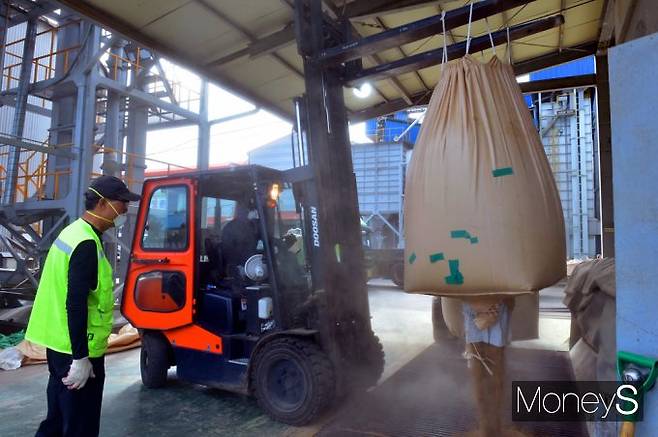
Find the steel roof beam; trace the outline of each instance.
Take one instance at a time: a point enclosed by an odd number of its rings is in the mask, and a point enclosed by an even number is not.
[[[192,71],[206,76],[217,81],[217,83],[229,89],[235,94],[258,105],[289,122],[293,120],[292,107],[289,112],[267,100],[233,79],[215,70],[204,65],[199,65],[198,61],[192,57],[186,51],[166,46],[147,34],[117,17],[83,2],[72,0],[57,0],[58,3],[96,23],[118,33],[127,39],[134,41],[156,51],[161,55],[169,58]]]
[[[364,18],[376,15],[381,15],[424,6],[430,3],[436,3],[436,0],[432,1],[426,0],[356,0],[345,5],[345,10],[344,15],[349,18]],[[446,3],[451,0],[440,0],[439,3]],[[338,11],[342,9],[343,5],[337,7]],[[344,4],[348,1],[344,0]]]
[[[591,55],[596,52],[597,42],[592,42],[568,48],[563,48],[562,53],[557,52],[523,61],[513,67],[516,75],[522,75]],[[592,75],[585,75],[559,79],[524,83],[520,85],[522,92],[548,91],[568,87],[579,87],[592,85]],[[355,112],[350,116],[350,122],[354,123],[400,111],[410,107],[403,99],[400,98]],[[431,96],[431,92],[422,92],[411,96],[417,106],[427,105]]]
[[[580,75],[560,78],[535,81],[519,84],[521,89],[522,93],[529,93],[555,91],[560,89],[586,87],[595,85],[595,75]],[[354,113],[350,118],[350,122],[355,123],[397,112],[411,107],[401,98],[389,102],[362,110]],[[415,102],[414,106],[423,106],[428,104],[431,97],[431,92],[422,92],[411,96]]]
[[[295,35],[293,23],[290,23],[279,31],[260,39],[257,39],[248,46],[249,51],[248,55],[252,58],[256,58],[260,56],[269,54],[280,49],[287,47],[295,42]]]
[[[394,100],[354,112],[349,118],[350,123],[356,123],[365,121],[374,118],[386,115],[412,107],[401,98],[399,98]],[[432,91],[426,91],[411,96],[411,99],[417,103],[413,106],[419,106],[426,105],[429,101]]]
[[[206,0],[195,0],[198,4],[203,6],[207,10],[221,20],[240,33],[245,37],[249,39],[250,43],[256,42],[257,38],[247,29],[239,23],[229,17]],[[279,55],[275,53],[270,53],[271,56],[287,69],[301,78],[304,77],[303,73]]]
[[[424,38],[429,37],[442,32],[441,13],[421,20],[404,25],[355,41],[351,41],[344,44],[323,50],[320,54],[319,60],[326,63],[337,64],[364,56],[373,53],[409,43]],[[486,0],[472,5],[472,21],[476,21],[515,7],[530,3],[536,0]],[[466,6],[445,12],[445,24],[446,32],[464,25],[468,24],[471,6]]]
[[[443,48],[439,48],[367,69],[355,73],[345,78],[346,83],[352,85],[357,84],[365,80],[379,80],[432,66],[441,61],[443,54]],[[509,34],[510,40],[516,40],[557,27],[564,22],[564,18],[561,14],[551,17],[519,25],[509,28]],[[489,33],[471,39],[470,52],[474,53],[489,48],[491,44]],[[464,56],[467,42],[463,41],[446,47],[448,60],[456,59]],[[494,44],[498,45],[507,41],[507,31],[504,29],[491,34]]]
[[[417,79],[421,84],[425,90],[428,90],[429,88],[425,82],[420,75],[418,71],[415,71],[414,73]],[[379,25],[385,30],[389,30],[385,24],[380,18],[376,17],[374,17],[375,22]],[[404,50],[400,46],[396,46],[397,49],[403,57],[407,57],[407,55]],[[380,64],[382,63],[381,59],[378,63]],[[407,95],[407,93],[404,94]]]
[[[596,40],[590,42],[567,48],[562,48],[562,50],[557,50],[548,54],[515,63],[514,70],[517,75],[521,75],[536,71],[578,59],[587,56],[596,54],[598,43]]]
[[[269,35],[254,41],[246,47],[214,60],[206,64],[208,66],[219,66],[233,61],[243,57],[248,56],[255,59],[260,56],[266,55],[288,46],[295,41],[294,27],[291,24],[282,29]]]
[[[335,24],[341,21],[341,16],[340,12],[332,2],[332,0],[321,0],[323,12],[326,14],[325,21]],[[408,93],[404,89],[400,82],[389,80],[389,85],[402,95],[405,100],[409,99]],[[374,83],[372,87],[375,94],[385,102],[390,101]],[[381,59],[375,56],[371,56],[367,58],[375,65],[377,65],[383,62]],[[361,36],[358,30],[353,23],[349,23],[349,27],[354,35]],[[354,112],[346,105],[348,114]]]
[[[578,88],[594,86],[596,85],[596,74],[590,74],[586,75],[579,75],[526,82],[519,84],[523,94],[529,93],[548,92],[571,88]]]

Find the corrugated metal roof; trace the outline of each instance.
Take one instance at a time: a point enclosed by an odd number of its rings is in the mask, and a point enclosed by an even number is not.
[[[63,0],[67,6],[155,50],[177,62],[190,66],[257,104],[280,115],[289,116],[293,112],[292,99],[304,92],[302,60],[293,41],[283,38],[287,42],[264,54],[255,54],[264,37],[286,34],[293,20],[293,0],[112,0]],[[487,35],[488,27],[493,31],[561,13],[566,21],[562,26],[520,39],[511,43],[511,59],[514,64],[559,51],[569,51],[571,47],[597,42],[605,0],[536,0],[527,4],[473,23],[471,31],[473,36]],[[366,99],[358,98],[346,87],[345,100],[348,110],[353,113],[402,98],[408,101],[434,88],[440,76],[440,66],[434,66],[402,74],[392,79],[385,79],[375,82],[375,92]],[[469,0],[444,1],[405,1],[400,3],[418,5],[401,10],[383,11],[352,19],[353,28],[363,37],[467,5]],[[424,39],[386,50],[364,59],[365,68],[443,46],[443,37],[440,33]],[[344,7],[342,0],[324,0],[335,15],[358,6],[368,6],[368,0],[353,0]],[[467,31],[467,25],[451,30],[445,39],[448,44],[464,41]],[[506,57],[506,43],[497,48],[497,55]],[[477,55],[486,60],[494,53],[489,49]]]

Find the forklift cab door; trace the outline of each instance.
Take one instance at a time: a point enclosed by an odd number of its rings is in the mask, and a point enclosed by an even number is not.
[[[142,201],[140,205],[132,246],[132,252],[127,273],[121,307],[122,313],[136,328],[167,330],[192,323],[194,299],[195,217],[194,202],[196,183],[192,178],[159,179],[148,180],[144,183]]]

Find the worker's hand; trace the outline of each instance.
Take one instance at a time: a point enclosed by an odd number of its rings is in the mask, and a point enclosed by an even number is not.
[[[93,367],[88,357],[76,360],[73,360],[69,371],[66,377],[62,378],[62,382],[66,385],[68,389],[80,389],[84,387],[89,377],[94,378]]]

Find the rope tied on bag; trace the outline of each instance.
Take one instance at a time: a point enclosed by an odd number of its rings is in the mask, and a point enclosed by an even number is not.
[[[512,55],[511,51],[511,47],[510,34],[509,27],[507,27],[506,30],[507,41],[506,50],[506,55],[508,59],[508,63],[511,65],[512,64],[511,59],[511,55]]]
[[[469,15],[467,30],[466,51],[465,55],[469,54],[471,38],[471,28],[472,20],[473,4],[473,0],[471,0],[470,4]]]
[[[443,74],[444,67],[448,60],[447,50],[446,37],[445,18],[446,12],[447,11],[443,10],[441,16],[441,20],[443,33],[442,35],[443,41],[442,60],[441,67],[441,71]]]
[[[490,376],[493,376],[493,371],[489,365],[493,366],[496,363],[490,358],[482,356],[474,343],[471,343],[471,345],[476,352],[472,352],[467,350],[463,353],[463,357],[468,360],[475,359],[479,361],[485,369]]]
[[[490,27],[488,21],[488,20],[485,16],[485,23],[489,37],[492,49],[493,55],[496,56],[496,50]]]

